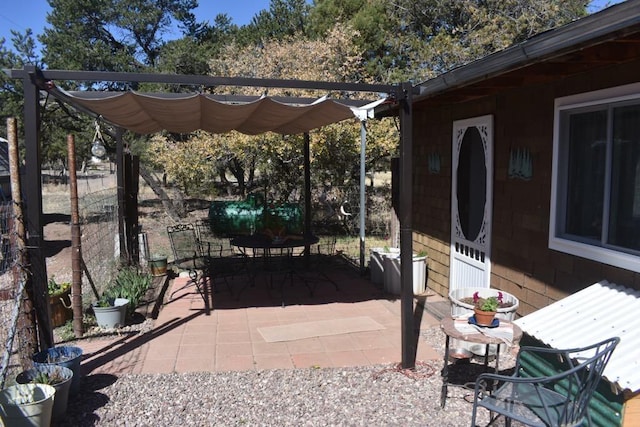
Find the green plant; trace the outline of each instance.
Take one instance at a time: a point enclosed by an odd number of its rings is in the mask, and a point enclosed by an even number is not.
[[[71,283],[67,282],[57,283],[55,280],[55,275],[48,279],[48,294],[51,296],[56,296],[61,294],[67,291],[71,287]]]
[[[478,292],[475,292],[473,296],[474,304],[478,310],[492,312],[496,312],[500,306],[502,298],[502,294],[500,292],[498,296],[492,296],[485,298],[479,297]]]
[[[39,372],[31,381],[31,383],[36,383],[52,385],[58,384],[63,382],[66,379],[57,372],[47,373],[49,372]]]
[[[71,341],[71,340],[75,339],[75,334],[73,328],[73,323],[71,319],[57,329],[57,333],[61,342]]]
[[[104,308],[108,307],[113,306],[114,298],[109,296],[105,292],[98,300],[94,306]]]
[[[125,298],[129,300],[129,309],[134,310],[139,305],[147,290],[150,286],[152,281],[151,275],[133,266],[131,267],[126,267],[120,270],[117,275],[114,286],[108,290],[108,296],[115,298]]]

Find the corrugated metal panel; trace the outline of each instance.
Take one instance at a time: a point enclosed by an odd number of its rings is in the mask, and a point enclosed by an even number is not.
[[[581,347],[617,335],[621,340],[604,372],[604,377],[619,390],[628,390],[635,392],[640,391],[640,323],[640,292],[605,281],[601,281],[550,305],[515,321],[525,333],[554,348],[570,348]]]

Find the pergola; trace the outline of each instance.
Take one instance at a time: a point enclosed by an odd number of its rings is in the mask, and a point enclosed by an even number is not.
[[[365,121],[379,102],[354,101],[347,99],[314,99],[283,97],[249,97],[245,96],[165,93],[145,94],[130,92],[101,92],[97,91],[65,92],[56,85],[57,81],[154,83],[205,87],[226,86],[320,90],[329,93],[366,93],[383,94],[396,104],[400,122],[400,183],[399,208],[401,263],[401,312],[402,368],[414,368],[416,348],[414,333],[412,273],[412,101],[414,89],[410,82],[392,85],[249,78],[110,72],[52,70],[40,70],[33,66],[28,66],[23,69],[6,71],[11,78],[22,79],[24,87],[24,114],[26,158],[26,179],[25,188],[28,250],[33,273],[30,281],[35,295],[44,296],[40,301],[34,301],[37,310],[46,310],[45,302],[47,277],[45,259],[41,250],[43,241],[42,187],[41,183],[40,92],[44,91],[80,111],[98,117],[116,127],[116,152],[119,217],[128,221],[123,203],[127,180],[125,173],[122,136],[125,129],[140,134],[152,133],[163,130],[186,133],[200,129],[216,133],[222,133],[234,130],[253,135],[271,131],[282,134],[305,134],[305,232],[310,232],[309,131],[356,116],[361,121],[360,232],[361,265],[364,265],[364,162],[366,138]],[[51,329],[47,318],[39,328],[41,340],[51,345]],[[132,228],[120,224],[121,234],[131,233]],[[125,236],[124,240],[131,245],[131,236]]]

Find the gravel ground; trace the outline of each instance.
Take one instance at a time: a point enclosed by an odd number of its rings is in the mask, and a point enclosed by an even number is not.
[[[393,365],[370,367],[251,371],[218,373],[204,372],[200,373],[110,376],[103,374],[91,375],[84,378],[80,395],[71,398],[66,418],[59,426],[406,426],[470,426],[472,391],[450,386],[445,410],[440,407],[442,361],[419,362],[415,371],[404,372]],[[444,352],[443,333],[436,327],[421,332],[421,339],[427,340],[434,348]],[[477,365],[454,366],[463,369],[453,373],[451,380],[460,384],[470,380],[468,375]],[[501,368],[511,368],[514,363],[513,350],[501,358]],[[487,412],[480,411],[479,424],[487,424]]]

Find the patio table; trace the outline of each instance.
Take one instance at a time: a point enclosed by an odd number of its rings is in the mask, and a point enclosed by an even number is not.
[[[230,243],[248,256],[247,250],[251,250],[251,257],[254,263],[254,267],[251,272],[251,282],[254,286],[257,267],[257,259],[261,253],[264,264],[264,269],[271,272],[270,281],[273,286],[273,273],[286,271],[286,274],[290,276],[292,281],[294,272],[292,268],[282,268],[272,269],[273,257],[277,255],[286,257],[286,264],[281,262],[280,266],[291,266],[293,254],[292,250],[296,248],[305,248],[305,253],[308,247],[319,242],[319,237],[312,235],[308,236],[296,235],[290,235],[280,238],[275,238],[262,234],[256,234],[252,235],[238,236],[231,239]],[[305,280],[305,286],[309,286]],[[281,294],[283,295],[281,282]],[[282,303],[284,307],[284,295]]]
[[[487,328],[469,324],[468,320],[469,316],[465,316],[457,318],[447,317],[442,319],[440,326],[446,336],[444,358],[444,366],[441,374],[443,382],[441,393],[441,408],[445,407],[448,389],[449,360],[450,338],[480,344],[485,346],[484,359],[484,366],[485,372],[488,368],[488,363],[490,355],[490,346],[494,345],[496,347],[494,371],[498,374],[499,368],[500,348],[502,344],[513,345],[518,343],[522,336],[522,331],[519,326],[509,321],[503,319],[499,319],[499,325],[495,328]]]

